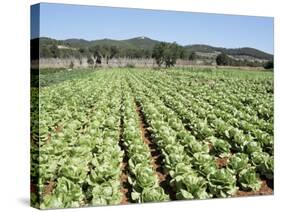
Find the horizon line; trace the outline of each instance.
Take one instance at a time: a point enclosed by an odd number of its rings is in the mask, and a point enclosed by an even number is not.
[[[92,39],[78,38],[73,37],[67,38],[62,39],[45,36],[30,38],[30,40],[41,38],[47,38],[62,41],[74,39],[80,40],[84,40],[90,42],[101,40],[111,40],[120,41],[124,41],[132,39],[144,37],[145,38],[156,41],[161,42],[173,43],[174,42],[184,47],[189,46],[199,45],[203,45],[212,47],[217,48],[233,49],[250,48],[255,49],[257,50],[271,55],[274,56],[274,50],[273,53],[268,52],[254,47],[248,46],[238,47],[234,47],[218,46],[206,43],[201,43],[185,44],[181,44],[176,41],[164,41],[155,39],[142,35],[143,36],[139,36],[122,39],[117,39],[105,37],[104,38]]]

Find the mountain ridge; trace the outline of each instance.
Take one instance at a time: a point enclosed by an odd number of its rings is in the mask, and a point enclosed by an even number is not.
[[[145,36],[140,36],[132,38],[119,40],[106,38],[102,39],[94,40],[89,40],[77,38],[73,38],[61,40],[45,37],[40,37],[40,43],[47,45],[51,43],[59,45],[64,45],[73,48],[80,48],[98,45],[110,45],[115,46],[121,48],[132,48],[148,50],[152,50],[154,46],[159,43],[164,41],[155,40]],[[212,57],[217,55],[221,53],[224,53],[233,57],[237,57],[238,58],[244,56],[249,57],[254,59],[267,60],[273,60],[273,55],[271,54],[255,48],[249,47],[233,48],[217,47],[205,44],[193,44],[189,45],[183,45],[187,53],[190,54],[193,52],[197,53],[200,55],[208,55],[205,57]]]

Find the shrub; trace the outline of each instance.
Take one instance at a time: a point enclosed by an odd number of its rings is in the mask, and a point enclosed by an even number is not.
[[[269,61],[265,63],[263,67],[266,69],[273,69],[274,68],[274,64],[273,61]]]

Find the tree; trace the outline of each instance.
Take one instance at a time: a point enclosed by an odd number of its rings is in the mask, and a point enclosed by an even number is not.
[[[110,47],[106,45],[102,45],[100,48],[100,54],[102,58],[105,58],[106,62],[106,64],[108,64],[110,56]]]
[[[73,69],[74,67],[74,62],[72,60],[69,66],[70,69]]]
[[[90,52],[94,57],[96,61],[96,64],[101,64],[102,53],[101,52],[101,46],[99,45],[94,45],[96,46],[91,46],[89,49]]]
[[[109,58],[111,59],[117,55],[118,53],[118,48],[115,46],[111,46],[110,49],[110,54]]]
[[[155,60],[157,64],[160,67],[164,62],[166,67],[167,68],[168,68],[175,65],[176,64],[176,60],[182,56],[183,54],[183,47],[180,46],[176,43],[168,43],[162,42],[160,43],[155,45],[153,49],[152,56]]]
[[[155,45],[153,49],[152,56],[152,58],[154,58],[156,62],[159,67],[163,64],[164,60],[164,51],[167,45],[167,44],[163,42],[159,42],[161,43]]]
[[[42,46],[40,49],[40,57],[43,58],[49,58],[53,57],[52,52],[49,50],[51,49],[46,46]]]
[[[109,62],[109,59],[111,59],[116,56],[118,52],[118,48],[115,46],[110,46],[104,45],[103,47],[102,45],[101,52],[102,50],[102,55],[106,60],[106,64],[110,63]]]
[[[90,67],[92,67],[94,63],[94,61],[91,56],[88,56],[87,60],[87,64],[88,63]]]
[[[151,51],[149,49],[145,49],[144,51],[143,49],[143,53],[142,57],[147,59],[150,58],[151,58]]]
[[[111,59],[117,55],[118,53],[119,52],[117,47],[116,46],[104,45],[94,45],[96,46],[92,46],[89,48],[89,52],[96,58],[96,62],[97,64],[101,64],[102,58],[104,58],[106,62],[106,64],[108,64],[110,59]]]
[[[267,61],[264,65],[263,67],[266,69],[273,69],[274,68],[274,64],[273,61]]]
[[[189,60],[193,61],[197,59],[197,56],[195,52],[192,52],[189,57]]]
[[[83,47],[80,47],[78,50],[81,55],[85,55],[86,51],[87,50]]]
[[[217,65],[221,65],[226,66],[231,65],[231,58],[224,53],[222,53],[218,55],[216,59],[216,61]]]
[[[179,57],[181,59],[185,59],[186,61],[187,57],[188,59],[186,49],[184,47],[180,46],[180,50]]]
[[[58,45],[53,44],[50,48],[50,52],[52,57],[55,58],[59,58],[60,56],[60,52],[57,46]]]
[[[176,60],[179,58],[180,58],[182,51],[182,47],[181,47],[177,44],[175,43],[171,43],[173,44],[168,44],[166,49],[164,51],[164,59],[166,67],[167,68],[168,68],[175,65],[176,64]]]

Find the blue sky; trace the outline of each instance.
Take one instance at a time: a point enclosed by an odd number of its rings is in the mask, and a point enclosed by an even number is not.
[[[72,5],[56,4],[49,4],[43,3],[40,8],[40,35],[57,39],[80,38],[90,40],[108,38],[121,40],[135,37],[144,36],[158,40],[172,42],[174,41],[182,45],[195,44],[206,44],[216,46],[229,48],[248,47],[253,47],[273,54],[273,18],[265,17],[223,15],[200,13],[163,11],[151,10],[102,7]]]

